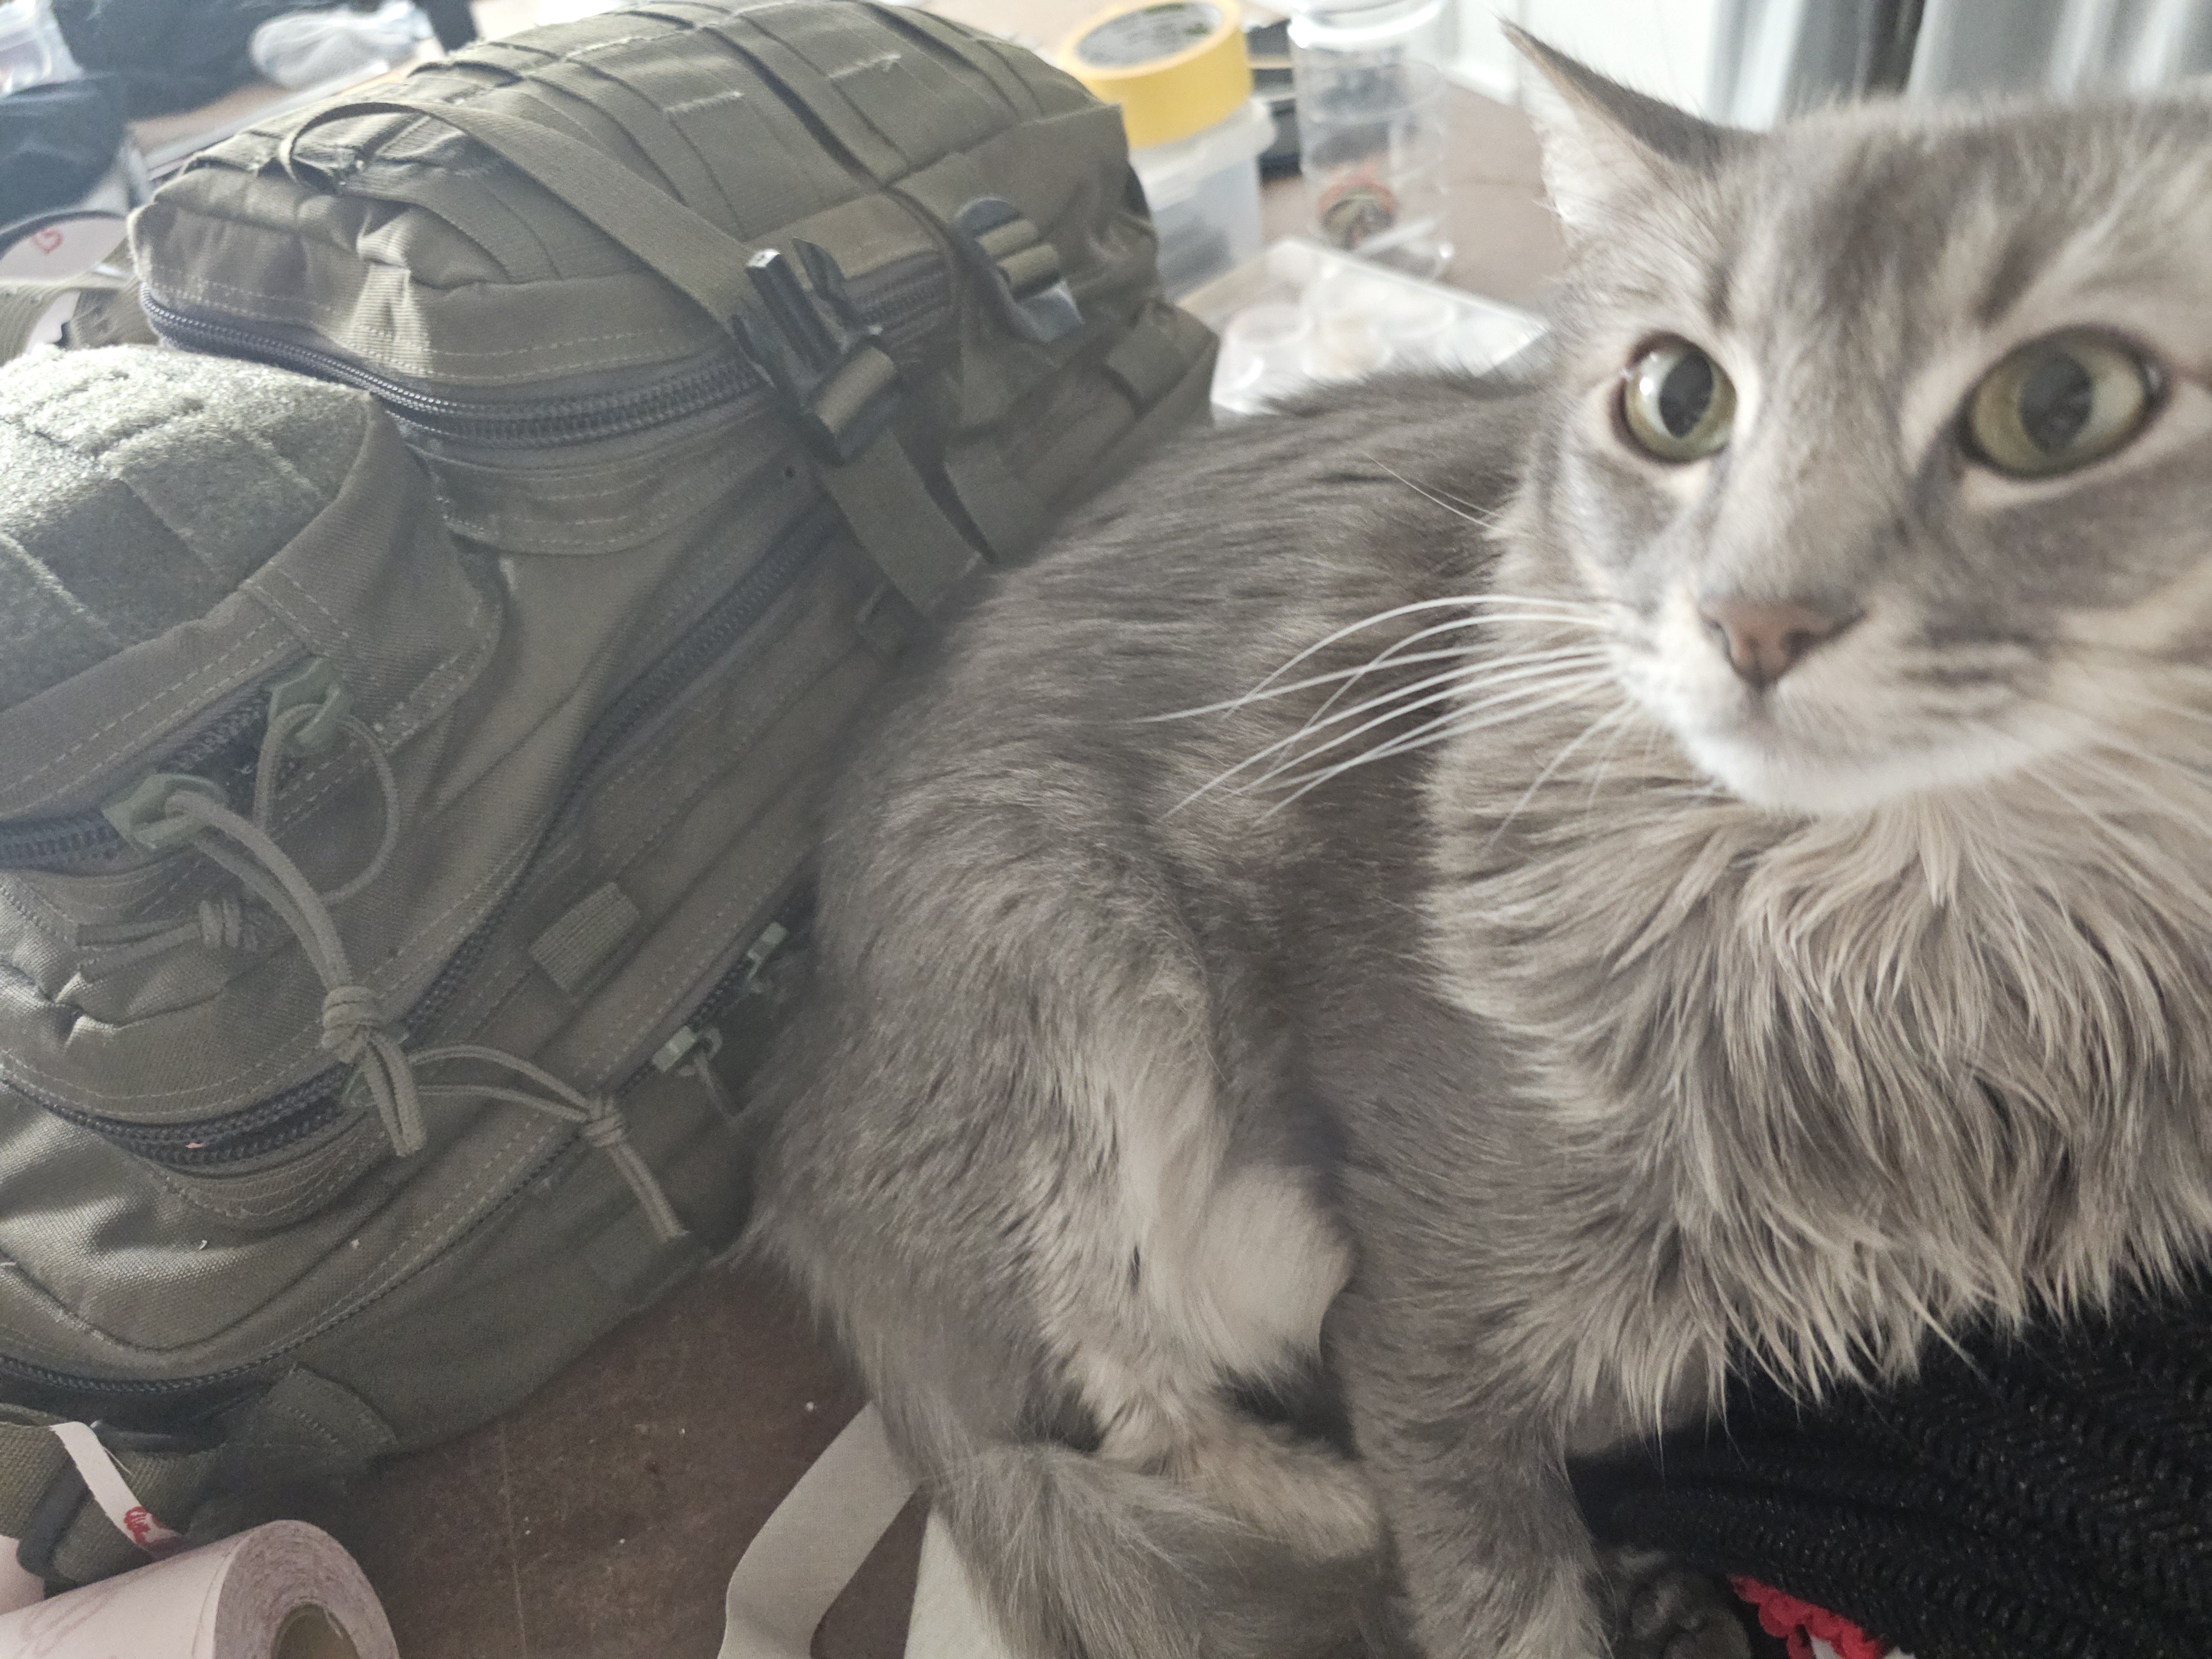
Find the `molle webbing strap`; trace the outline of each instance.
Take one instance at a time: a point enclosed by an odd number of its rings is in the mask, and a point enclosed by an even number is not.
[[[847,465],[821,469],[821,480],[857,540],[887,580],[921,613],[928,617],[980,560],[976,550],[939,509],[910,459],[895,441],[886,436]],[[915,514],[910,504],[918,498],[928,507],[926,514]]]
[[[731,224],[739,232],[790,222],[805,216],[809,169],[844,171],[814,148],[802,159],[804,167],[780,164],[792,152],[787,137],[763,110],[757,90],[740,66],[718,61],[710,70],[701,64],[705,53],[677,54],[586,59],[596,73],[632,91],[694,149],[732,214]],[[778,154],[777,163],[763,159]]]
[[[289,172],[298,140],[324,122],[360,115],[404,113],[447,123],[498,155],[690,298],[719,325],[746,339],[774,337],[779,324],[754,287],[746,267],[757,251],[586,143],[519,117],[469,104],[446,105],[392,99],[348,101],[319,112],[287,137],[281,159]],[[822,466],[823,481],[863,550],[908,601],[927,615],[976,562],[977,552],[936,504],[910,460],[888,433],[849,463]]]
[[[798,102],[828,133],[837,148],[878,187],[889,185],[910,169],[907,160],[833,83],[795,52],[744,15],[727,16],[702,30],[724,40],[787,97]]]
[[[971,148],[1005,129],[1009,111],[1000,99],[958,78],[926,46],[887,50],[880,21],[856,9],[841,7],[816,11],[765,10],[738,19],[758,36],[776,40],[805,70],[807,79],[791,83],[791,90],[813,108],[833,100],[877,131],[902,161],[902,173],[927,165],[953,150]]]
[[[974,37],[937,16],[900,6],[877,4],[869,8],[894,28],[923,37],[959,58],[987,80],[1022,119],[1036,118],[1048,113],[1034,87],[1017,71],[993,41]]]
[[[469,104],[415,103],[398,98],[347,101],[319,111],[285,138],[281,158],[285,171],[293,172],[299,142],[319,125],[349,117],[385,114],[416,116],[449,125],[493,151],[687,295],[723,328],[735,317],[756,317],[761,311],[746,275],[745,263],[757,251],[586,143],[517,116]]]
[[[667,181],[670,193],[684,202],[720,209],[719,222],[737,227],[736,209],[700,150],[656,102],[618,76],[586,58],[570,58],[552,62],[536,78],[540,86],[591,105],[614,121]]]

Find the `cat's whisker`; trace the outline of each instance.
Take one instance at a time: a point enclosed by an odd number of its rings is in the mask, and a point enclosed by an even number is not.
[[[1533,670],[1546,665],[1586,664],[1610,660],[1607,653],[1598,648],[1577,644],[1467,662],[1462,668],[1431,676],[1410,684],[1375,694],[1349,707],[1329,713],[1330,703],[1308,719],[1285,743],[1355,718],[1403,696],[1458,678],[1472,678],[1491,674],[1500,684],[1528,677],[1520,670]]]
[[[1431,502],[1486,532],[1494,526],[1500,514],[1483,514],[1471,508],[1471,505],[1444,495],[1414,482],[1367,451],[1358,451],[1360,457]]]
[[[1449,674],[1435,676],[1399,692],[1370,700],[1332,717],[1330,724],[1352,719],[1379,705],[1395,703],[1358,726],[1291,756],[1245,787],[1249,789],[1262,787],[1278,775],[1421,708],[1498,685],[1552,677],[1564,668],[1579,668],[1586,663],[1602,663],[1602,655],[1554,653],[1507,672],[1494,672],[1501,665],[1484,663]],[[1445,688],[1409,702],[1400,702],[1404,696],[1440,684]],[[1311,734],[1304,728],[1269,749],[1277,749]]]
[[[2110,843],[2135,878],[2148,883],[2154,879],[2153,872],[2163,866],[2167,883],[2177,884],[2182,891],[2201,890],[2203,884],[2179,869],[2169,857],[2142,842],[2113,823],[2107,814],[2099,811],[2049,775],[2044,768],[2030,767],[2021,775],[2049,792],[2071,808]]]
[[[2206,795],[2212,794],[2212,776],[2167,757],[2114,742],[2109,750],[2075,753],[2064,757],[2065,765],[2127,799],[2127,810],[2131,816],[2165,819],[2195,834],[2201,833],[2205,817]],[[2148,762],[2178,777],[2196,799],[2193,804],[2161,792],[2150,781],[2117,763],[2122,759],[2138,764]]]
[[[1355,719],[1369,711],[1440,686],[1454,689],[1381,714],[1363,726],[1295,757],[1283,765],[1294,765],[1426,703],[1435,702],[1488,676],[1487,684],[1500,684],[1525,678],[1528,674],[1550,671],[1567,662],[1582,660],[1577,653],[1549,652],[1519,658],[1470,663],[1380,695],[1333,716],[1325,725]],[[1312,735],[1316,728],[1310,722],[1226,769],[1176,804],[1170,813],[1179,811],[1208,793]],[[1274,774],[1271,772],[1245,787],[1260,787]]]
[[[2164,713],[2185,719],[2212,724],[2212,709],[2196,708],[2158,696],[2147,688],[2133,684],[2124,684],[2100,687],[2101,691],[2123,693],[2136,702]]]
[[[1462,734],[1530,716],[1574,700],[1610,683],[1610,675],[1592,674],[1566,682],[1564,690],[1555,684],[1528,687],[1477,706],[1486,709],[1499,702],[1517,702],[1535,697],[1545,698],[1531,707],[1470,715],[1455,712],[1425,723],[1413,731],[1321,769],[1320,773],[1284,781],[1301,785],[1262,816],[1269,817],[1315,787],[1360,766],[1413,751]]]
[[[1595,681],[1575,687],[1534,707],[1449,723],[1437,722],[1422,729],[1427,735],[1395,741],[1330,767],[1319,775],[1312,776],[1262,815],[1264,821],[1316,787],[1358,767],[1427,748],[1474,732],[1529,716],[1575,700],[1603,682]]]
[[[1398,659],[1394,653],[1407,646],[1434,635],[1503,620],[1535,622],[1546,628],[1582,628],[1595,631],[1604,629],[1602,621],[1577,618],[1549,619],[1539,614],[1522,617],[1513,613],[1494,611],[1484,616],[1433,624],[1388,647],[1344,683],[1317,710],[1314,720],[1327,714],[1337,701],[1352,688],[1362,673],[1378,671]]]
[[[1395,653],[1419,641],[1456,631],[1492,625],[1499,622],[1531,621],[1547,627],[1595,629],[1603,625],[1593,619],[1534,611],[1525,614],[1492,611],[1432,625],[1398,641],[1364,664],[1306,678],[1286,685],[1271,686],[1264,679],[1257,688],[1212,703],[1135,719],[1134,724],[1160,723],[1225,712],[1340,681],[1352,682],[1383,666],[1439,660],[1468,655],[1471,645],[1399,656]]]
[[[1585,823],[1594,811],[1601,785],[1605,781],[1607,771],[1624,739],[1635,729],[1630,716],[1634,713],[1634,705],[1625,701],[1615,717],[1620,722],[1606,745],[1595,758],[1584,804],[1583,818]]]
[[[2050,708],[2074,720],[2088,720],[2097,746],[2093,751],[2070,750],[2067,758],[2077,763],[2090,764],[2098,753],[2123,757],[2131,762],[2160,767],[2201,789],[2212,786],[2212,754],[2208,754],[2205,767],[2192,766],[2185,760],[2144,745],[2138,738],[2123,730],[2110,720],[2087,715],[2080,708],[2047,698],[2028,695],[2022,702]],[[2155,705],[2174,714],[2197,714],[2200,712],[2160,703]],[[2125,778],[2124,772],[2114,769],[2110,775]],[[2212,721],[2212,714],[2200,716]]]
[[[1162,723],[1233,711],[1262,702],[1270,701],[1368,673],[1375,665],[1371,664],[1334,671],[1263,691],[1248,692],[1216,702],[1158,714],[1139,717],[1133,724]],[[1400,665],[1467,657],[1470,647],[1455,646],[1396,659]]]
[[[1563,611],[1574,610],[1579,614],[1602,615],[1601,608],[1589,602],[1547,599],[1541,596],[1491,594],[1451,596],[1410,602],[1380,611],[1338,629],[1295,654],[1255,685],[1253,691],[1263,690],[1299,663],[1344,639],[1370,628],[1405,616],[1454,607],[1463,609],[1503,604],[1557,605]],[[1588,604],[1586,614],[1577,608]]]

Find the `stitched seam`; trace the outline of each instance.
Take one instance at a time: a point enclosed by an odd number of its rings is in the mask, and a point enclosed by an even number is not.
[[[659,1008],[664,1006],[672,982],[694,982],[724,947],[719,937],[721,929],[757,906],[772,884],[762,882],[743,889],[709,914],[700,928],[708,943],[705,948],[673,962],[644,988],[624,1000],[630,1008]],[[586,1062],[594,1075],[603,1073],[620,1054],[616,1045],[627,1038],[619,1034],[596,1046]],[[805,840],[802,834],[788,833],[771,844],[762,857],[778,865],[776,881],[783,879],[781,853]],[[618,1030],[634,1038],[636,1024],[634,1018],[617,1022]]]
[[[276,1405],[265,1407],[269,1413],[283,1419],[286,1423],[316,1437],[315,1440],[283,1441],[271,1436],[255,1435],[251,1443],[258,1447],[271,1447],[289,1444],[312,1449],[320,1443],[344,1455],[353,1455],[343,1441],[334,1432],[305,1413],[287,1406]]]
[[[280,296],[258,289],[233,286],[202,277],[181,277],[173,286],[186,297],[212,299],[223,295],[274,301]],[[672,327],[627,330],[597,335],[566,337],[558,343],[563,352],[572,352],[580,348],[647,339],[668,340],[677,333]],[[544,343],[512,348],[472,350],[439,343],[436,353],[441,358],[487,361],[549,355]],[[349,323],[343,331],[346,337],[362,337],[412,349],[423,349],[417,337],[370,325]],[[270,306],[266,314],[251,320],[313,325],[319,320],[316,308]],[[470,286],[520,290],[533,283],[481,283]],[[705,331],[712,337],[727,337],[711,329]]]
[[[736,770],[764,731],[789,710],[800,694],[837,665],[834,661],[829,664],[801,664],[792,666],[767,689],[761,704],[750,716],[729,726],[714,721],[713,728],[731,763],[703,778],[697,789],[672,801],[636,839],[623,836],[631,850],[608,871],[611,875],[626,874],[657,844],[675,821],[688,813],[702,797]],[[688,741],[701,721],[679,722],[648,755],[640,757],[624,773],[623,781],[649,760],[664,760],[670,748],[691,746]],[[619,793],[612,781],[605,794],[612,799]]]
[[[732,430],[746,422],[731,418],[709,429],[715,441],[701,444],[687,452],[669,454],[667,471],[674,476],[653,486],[641,486],[635,465],[597,467],[598,479],[573,476],[567,481],[538,473],[520,473],[478,465],[465,471],[454,466],[440,467],[440,475],[459,485],[476,486],[488,479],[490,488],[509,492],[521,482],[534,499],[560,503],[596,501],[617,494],[647,496],[658,501],[670,495],[672,483],[689,492],[687,499],[704,493],[729,494],[744,484],[732,485],[726,475],[706,475],[698,471],[704,463],[721,461]]]
[[[301,1332],[286,1336],[275,1350],[300,1346],[343,1322],[365,1303],[380,1296],[435,1253],[436,1244],[426,1252],[418,1248],[419,1241],[441,1224],[457,1206],[473,1202],[479,1189],[492,1181],[496,1171],[485,1170],[453,1195],[439,1211],[401,1240],[396,1249],[416,1250],[414,1259],[388,1263],[382,1273],[368,1280]],[[204,1346],[240,1323],[182,1344],[162,1348],[130,1341],[87,1322],[18,1265],[15,1266],[18,1279],[46,1304],[52,1318],[88,1336],[142,1354],[160,1355]],[[6,1326],[13,1338],[36,1356],[60,1366],[75,1362],[72,1357],[60,1354],[11,1322]],[[494,1152],[489,1162],[495,1163],[539,1126],[536,1121],[520,1124]]]
[[[350,1316],[355,1309],[388,1289],[442,1247],[445,1239],[437,1239],[424,1249],[422,1243],[443,1227],[447,1217],[457,1208],[473,1204],[480,1188],[493,1186],[497,1171],[488,1167],[456,1193],[434,1214],[395,1245],[395,1251],[412,1251],[411,1260],[398,1261],[389,1258],[384,1273],[356,1288],[353,1296],[331,1310],[301,1341],[309,1340]],[[517,1126],[486,1163],[498,1164],[516,1145],[535,1133],[552,1129],[552,1124],[534,1121]],[[556,1133],[549,1138],[556,1139],[570,1138]]]
[[[717,498],[705,492],[708,487],[702,484],[700,493],[662,497],[663,505],[648,514],[641,515],[635,505],[606,514],[562,514],[560,521],[562,525],[601,526],[619,524],[635,526],[664,526],[668,520],[695,509],[700,503]],[[462,520],[463,523],[485,524],[490,521],[481,515]],[[570,499],[585,499],[588,496],[580,495]],[[490,540],[492,537],[480,537],[477,538]]]
[[[235,658],[275,628],[275,618],[257,623],[223,653],[127,711],[115,716],[19,779],[25,785],[73,758],[116,729],[167,702],[183,697],[196,683],[221,674]],[[118,757],[112,752],[11,809],[12,815],[20,815],[77,787]],[[289,640],[268,649],[240,672],[249,673],[271,665],[295,647]]]
[[[344,1146],[345,1130],[315,1150],[317,1154],[339,1149],[342,1155],[304,1173],[307,1177],[294,1183],[271,1182],[268,1194],[260,1201],[240,1200],[226,1202],[204,1188],[211,1183],[207,1177],[196,1181],[149,1160],[142,1159],[158,1182],[195,1207],[243,1223],[270,1223],[274,1213],[299,1205],[305,1200],[319,1201],[351,1184],[375,1158],[358,1144]],[[294,1174],[289,1169],[272,1173]]]
[[[374,727],[381,737],[398,732],[399,742],[412,735],[417,705],[434,705],[447,694],[447,686],[471,674],[496,639],[490,634],[478,630],[487,602],[476,583],[463,580],[471,596],[471,610],[460,624],[466,637],[447,655],[427,669],[413,691],[392,707]],[[283,580],[327,621],[340,642],[350,647],[353,632],[287,569],[269,572],[271,580]],[[264,586],[258,586],[256,595],[304,636],[315,634]]]

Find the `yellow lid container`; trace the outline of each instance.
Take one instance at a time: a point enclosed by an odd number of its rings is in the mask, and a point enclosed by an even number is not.
[[[1058,54],[1060,65],[1100,98],[1121,106],[1127,141],[1133,149],[1170,143],[1210,128],[1236,112],[1252,95],[1252,79],[1237,0],[1150,0],[1150,3],[1119,7],[1085,23],[1067,40]]]

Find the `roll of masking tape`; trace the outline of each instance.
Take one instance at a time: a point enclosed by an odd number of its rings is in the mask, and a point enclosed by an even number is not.
[[[1252,95],[1252,76],[1236,0],[1155,0],[1151,3],[1118,9],[1084,24],[1060,49],[1060,64],[1099,97],[1121,106],[1128,143],[1134,149],[1166,143],[1206,130],[1236,112]]]
[[[393,1638],[386,1615],[357,1564],[328,1534],[306,1523],[280,1520],[0,1616],[0,1659],[397,1659]]]

